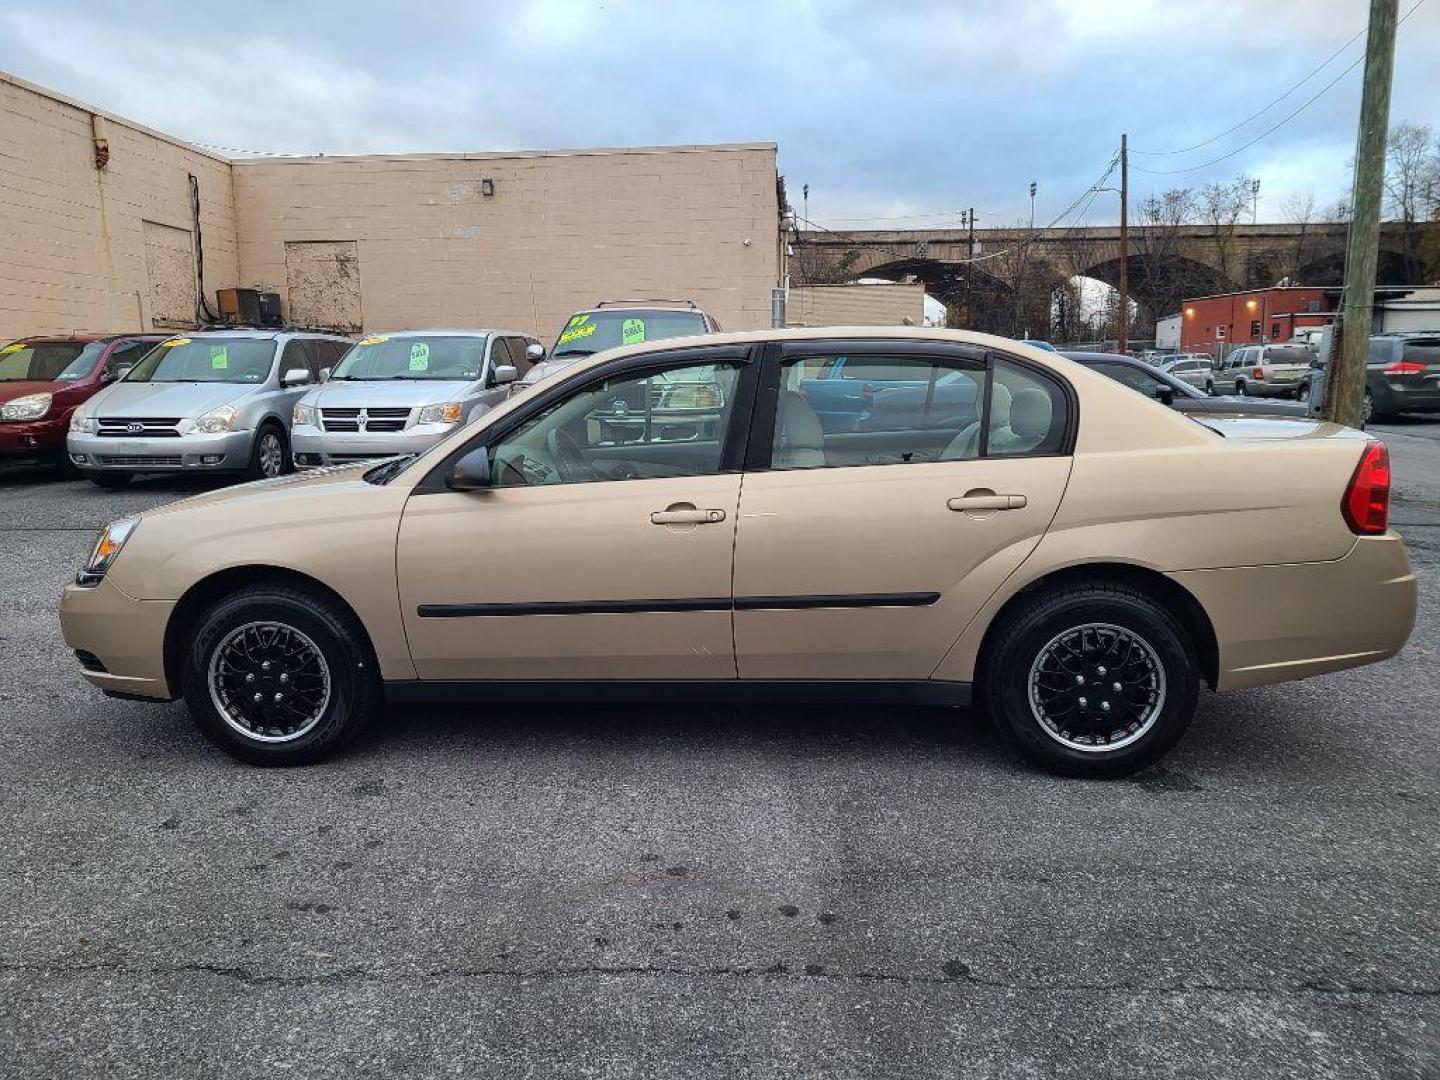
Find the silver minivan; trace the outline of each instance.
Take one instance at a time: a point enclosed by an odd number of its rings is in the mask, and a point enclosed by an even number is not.
[[[320,386],[312,389],[295,405],[291,424],[296,467],[307,469],[422,452],[459,425],[506,401],[511,386],[532,367],[528,350],[539,343],[519,331],[478,329],[407,331],[369,335],[355,344]]]
[[[121,487],[139,473],[194,472],[241,475],[252,480],[278,476],[290,470],[290,421],[294,405],[352,343],[342,336],[294,330],[236,330],[185,333],[160,342],[124,375],[74,410],[66,440],[71,463],[101,487]]]

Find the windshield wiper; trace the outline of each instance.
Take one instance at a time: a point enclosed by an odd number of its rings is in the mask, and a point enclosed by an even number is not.
[[[555,359],[568,358],[575,358],[593,355],[596,350],[586,349],[573,349],[553,355]]]
[[[372,469],[364,474],[363,479],[372,484],[383,485],[389,482],[401,470],[419,455],[415,453],[410,453],[399,457],[395,458]]]

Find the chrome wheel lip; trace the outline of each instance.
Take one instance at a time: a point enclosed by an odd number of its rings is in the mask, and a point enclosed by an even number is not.
[[[278,436],[271,432],[267,432],[261,435],[259,450],[259,459],[261,471],[267,478],[274,478],[280,476],[283,471],[283,447]]]
[[[1053,740],[1070,750],[1091,754],[1108,753],[1130,746],[1146,735],[1157,722],[1166,702],[1167,688],[1164,667],[1156,651],[1145,638],[1128,628],[1111,623],[1089,622],[1070,627],[1055,635],[1038,651],[1029,671],[1027,682],[1027,698],[1033,717],[1042,731]],[[1102,744],[1087,743],[1065,737],[1052,719],[1048,718],[1044,706],[1038,701],[1037,686],[1041,666],[1063,639],[1093,631],[1116,634],[1138,648],[1153,673],[1154,683],[1154,699],[1139,725],[1120,739]]]
[[[331,699],[332,683],[328,662],[314,640],[297,628],[288,624],[271,620],[256,620],[234,627],[212,650],[207,670],[207,686],[213,706],[227,725],[247,740],[269,744],[287,743],[300,739],[314,729],[326,713]],[[223,687],[220,668],[227,655],[227,650],[233,647],[249,633],[259,633],[270,630],[282,631],[290,635],[317,664],[323,683],[320,702],[295,730],[276,735],[259,732],[243,723],[237,716],[237,707],[229,701]]]

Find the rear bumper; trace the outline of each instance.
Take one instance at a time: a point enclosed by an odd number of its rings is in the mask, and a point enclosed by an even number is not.
[[[1246,381],[1246,388],[1249,395],[1260,397],[1294,397],[1302,384],[1306,383],[1309,379],[1298,379],[1280,382],[1252,380]]]
[[[65,449],[65,433],[69,422],[56,419],[43,419],[38,421],[0,422],[0,459],[12,460],[23,460],[58,457]]]
[[[371,434],[327,432],[309,426],[296,426],[291,433],[291,447],[297,468],[303,469],[323,467],[423,452],[455,430],[455,425],[428,424],[419,425],[401,432]]]
[[[242,430],[209,435],[189,433],[175,437],[145,438],[120,438],[73,432],[68,436],[66,447],[72,463],[87,471],[160,472],[194,471],[213,472],[241,472],[249,466],[254,432]]]
[[[60,604],[61,633],[68,647],[94,657],[80,673],[89,683],[109,692],[168,701],[175,697],[166,680],[164,660],[164,631],[176,601],[141,601],[130,597],[106,578],[93,588],[66,586]]]
[[[1384,536],[1360,538],[1346,557],[1328,562],[1180,572],[1169,575],[1193,594],[1210,617],[1219,645],[1219,675],[1216,690],[1238,689],[1288,681],[1378,662],[1396,654],[1407,641],[1415,623],[1418,587],[1400,536],[1390,533]]]
[[[1371,380],[1369,384],[1376,411],[1386,412],[1411,410],[1416,411],[1440,411],[1440,384],[1433,383],[1423,387],[1412,388],[1394,385],[1384,380]]]

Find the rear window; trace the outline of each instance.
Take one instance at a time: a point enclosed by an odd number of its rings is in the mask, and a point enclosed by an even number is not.
[[[685,310],[616,309],[577,313],[568,321],[558,337],[551,354],[556,357],[571,355],[577,358],[607,349],[662,339],[703,334],[707,329],[701,312]]]
[[[1311,359],[1311,355],[1308,350],[1296,347],[1268,349],[1264,360],[1271,364],[1308,366]]]

